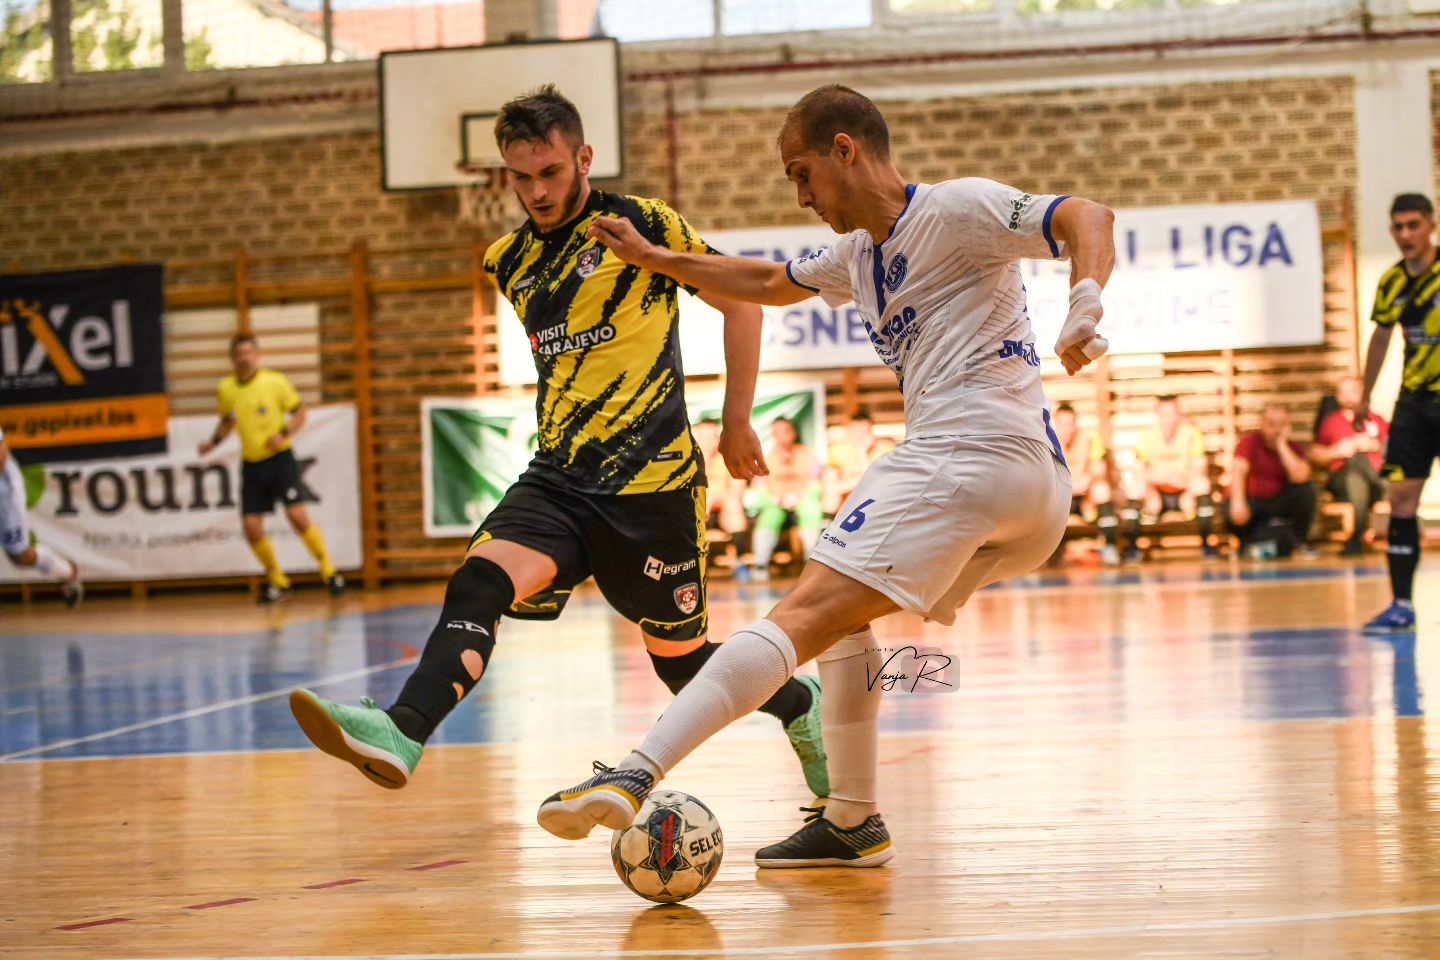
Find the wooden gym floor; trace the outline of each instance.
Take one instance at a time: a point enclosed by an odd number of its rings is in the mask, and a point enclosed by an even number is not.
[[[1084,567],[981,593],[951,630],[899,616],[879,627],[886,642],[919,641],[954,657],[955,694],[890,694],[882,716],[882,804],[899,852],[888,868],[868,871],[755,871],[753,850],[793,830],[808,796],[775,721],[751,716],[702,749],[666,782],[706,800],[726,829],[726,861],[715,884],[687,906],[654,908],[623,889],[609,866],[607,836],[567,844],[533,824],[537,801],[633,746],[668,700],[634,632],[586,593],[557,625],[507,623],[486,681],[441,729],[410,788],[391,794],[302,744],[284,695],[304,683],[342,700],[393,697],[437,610],[439,585],[329,600],[306,592],[278,613],[250,607],[237,593],[147,601],[100,599],[73,613],[55,604],[0,608],[0,956],[45,958],[318,957],[682,957],[1251,958],[1433,958],[1440,953],[1440,725],[1427,723],[1424,692],[1440,688],[1440,564],[1422,569],[1418,635],[1370,641],[1354,628],[1389,599],[1381,557],[1350,566],[1321,562],[1270,566],[1176,563],[1110,573]],[[717,635],[764,613],[779,588],[716,584],[711,605]]]

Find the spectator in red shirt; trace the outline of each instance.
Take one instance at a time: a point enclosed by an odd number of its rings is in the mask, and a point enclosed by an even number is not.
[[[1363,392],[1363,381],[1350,376],[1337,385],[1336,397],[1339,407],[1322,420],[1316,431],[1316,441],[1310,452],[1310,462],[1319,467],[1328,467],[1329,472],[1326,487],[1338,502],[1350,503],[1354,510],[1356,528],[1343,550],[1346,555],[1362,554],[1373,505],[1386,495],[1386,484],[1379,474],[1383,461],[1383,452],[1389,429],[1387,422],[1377,414],[1368,413],[1362,417],[1358,414]]]
[[[1275,555],[1288,556],[1306,543],[1316,507],[1316,494],[1311,481],[1311,468],[1300,445],[1290,439],[1291,426],[1288,411],[1278,404],[1270,404],[1264,410],[1260,429],[1245,434],[1237,444],[1232,469],[1232,482],[1227,520],[1231,529],[1240,539],[1242,547],[1250,556],[1265,556],[1272,547]]]

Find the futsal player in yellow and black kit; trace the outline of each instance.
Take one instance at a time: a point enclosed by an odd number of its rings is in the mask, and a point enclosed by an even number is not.
[[[198,446],[200,456],[206,456],[234,430],[239,432],[242,449],[240,494],[243,529],[247,542],[266,571],[267,583],[259,599],[262,604],[279,602],[288,595],[290,583],[264,530],[264,520],[279,502],[297,535],[319,564],[321,575],[332,594],[342,594],[345,583],[332,562],[319,527],[313,524],[303,503],[299,469],[291,448],[294,435],[303,428],[307,412],[297,391],[284,373],[261,367],[259,345],[254,337],[244,333],[232,338],[231,357],[234,373],[221,381],[217,393],[220,421],[212,437]]]
[[[1391,232],[1403,259],[1385,273],[1379,282],[1372,318],[1377,326],[1369,345],[1360,415],[1365,415],[1395,327],[1402,329],[1405,341],[1402,388],[1394,409],[1382,473],[1389,481],[1388,497],[1391,507],[1387,555],[1394,602],[1364,626],[1367,633],[1402,632],[1414,630],[1413,583],[1422,545],[1418,508],[1424,484],[1440,448],[1440,264],[1437,260],[1434,209],[1429,198],[1418,193],[1397,195],[1391,208]]]
[[[684,219],[662,202],[602,192],[587,183],[592,154],[574,105],[548,86],[503,106],[495,132],[513,186],[530,219],[488,249],[484,267],[525,325],[538,375],[539,450],[530,465],[475,533],[467,558],[448,584],[442,611],[415,670],[390,708],[342,706],[302,690],[292,694],[291,707],[304,732],[322,750],[349,762],[381,787],[400,788],[412,776],[427,738],[481,678],[490,659],[500,616],[548,620],[559,616],[573,587],[592,575],[603,596],[620,615],[640,626],[658,677],[677,693],[719,648],[707,640],[705,458],[689,430],[679,349],[678,284],[666,276],[629,266],[586,233],[598,215],[627,218],[654,243],[691,253],[711,250]],[[725,316],[727,382],[721,453],[737,480],[766,473],[761,447],[749,420],[759,365],[760,308],[701,294]],[[760,710],[780,719],[816,796],[829,795],[821,733],[819,684],[812,677],[790,678]]]

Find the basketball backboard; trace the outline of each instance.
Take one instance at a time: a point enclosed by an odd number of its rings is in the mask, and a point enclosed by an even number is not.
[[[615,40],[604,38],[590,40],[533,42],[383,53],[379,60],[382,142],[382,188],[391,191],[445,188],[474,182],[476,175],[457,170],[457,163],[477,167],[502,164],[492,136],[495,117],[504,102],[549,82],[577,105],[595,155],[591,176],[597,179],[617,178],[622,172],[622,139],[619,106],[619,46]]]

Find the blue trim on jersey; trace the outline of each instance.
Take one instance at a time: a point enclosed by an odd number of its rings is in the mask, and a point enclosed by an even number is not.
[[[1065,458],[1062,446],[1058,438],[1051,425],[1051,415],[1049,409],[1045,408],[1043,411],[1043,419],[1046,432],[1052,447],[1053,452],[1057,460],[1068,468],[1068,463]]]
[[[1052,257],[1058,258],[1060,254],[1059,246],[1052,233],[1051,224],[1054,213],[1059,204],[1070,197],[1063,195],[1054,199],[1047,209],[1042,222],[1042,230],[1051,252]]]
[[[878,311],[883,314],[886,308],[886,303],[884,282],[885,274],[883,247],[883,242],[874,244],[872,255],[873,278],[876,291]],[[913,200],[918,186],[912,184],[906,184],[906,202],[887,235],[886,242],[894,236],[895,232]],[[885,317],[881,316],[880,319],[883,326]]]
[[[893,237],[896,229],[906,213],[913,199],[917,189],[917,185],[911,184],[906,184],[906,202],[886,238],[886,242]]]
[[[787,277],[791,283],[801,288],[817,294],[821,293],[820,289],[801,282],[795,278],[792,269],[793,261],[787,261],[786,266]]]

